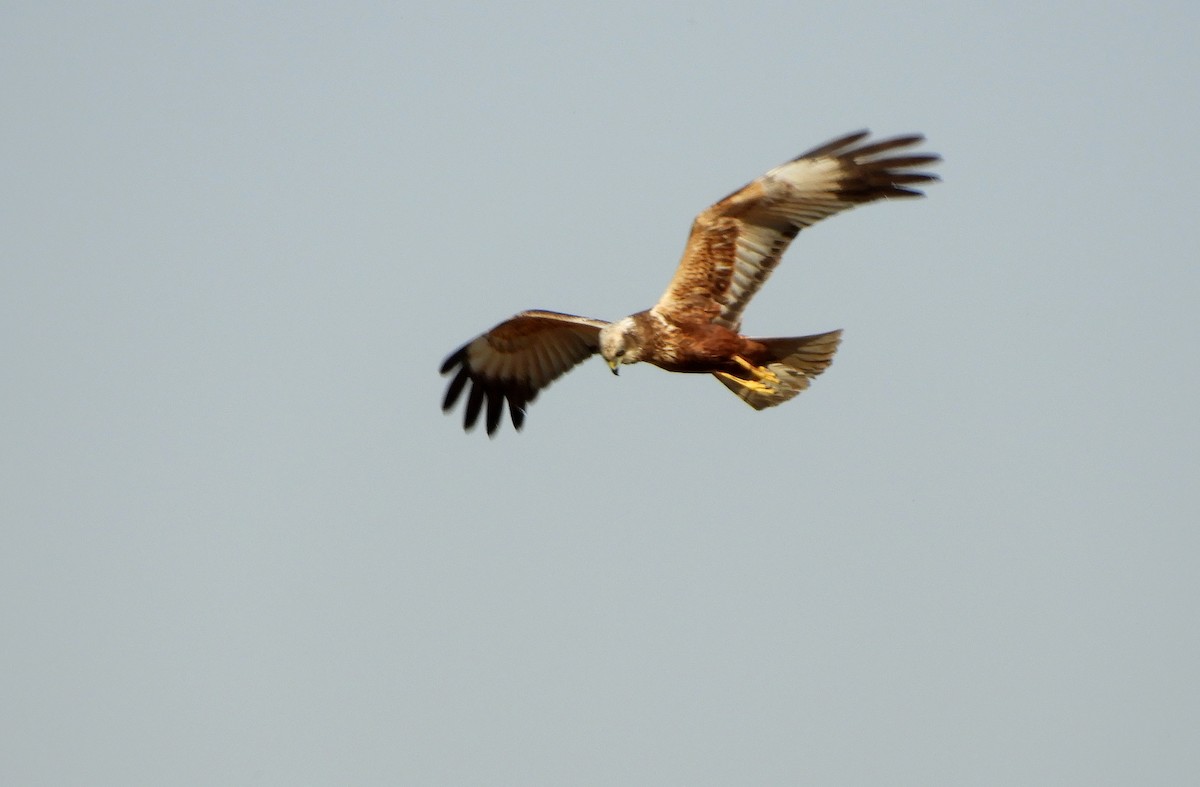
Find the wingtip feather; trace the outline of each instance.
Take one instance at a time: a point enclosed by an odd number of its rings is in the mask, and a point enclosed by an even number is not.
[[[861,130],[847,134],[824,143],[796,156],[794,160],[798,160],[809,157],[819,157],[829,155],[868,137],[870,133],[870,129],[861,129]]]
[[[465,386],[469,380],[469,374],[466,368],[463,367],[449,385],[443,400],[442,408],[443,412],[449,412],[454,406],[458,400]]]
[[[455,367],[464,364],[467,349],[467,345],[464,345],[445,358],[440,368],[440,375],[446,375]]]

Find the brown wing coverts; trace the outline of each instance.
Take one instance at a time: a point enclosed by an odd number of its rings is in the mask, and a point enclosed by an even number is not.
[[[463,428],[471,430],[486,406],[485,426],[489,436],[496,433],[506,401],[513,426],[519,430],[523,425],[526,408],[551,382],[597,351],[599,330],[608,323],[599,320],[545,311],[525,311],[507,320],[458,349],[445,359],[440,370],[443,375],[454,373],[443,400],[443,411],[451,410],[469,385]]]

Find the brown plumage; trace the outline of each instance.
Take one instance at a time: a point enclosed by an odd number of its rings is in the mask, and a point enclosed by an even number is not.
[[[672,372],[710,373],[755,409],[774,406],[795,396],[830,364],[842,331],[790,338],[749,338],[740,333],[742,313],[801,229],[856,205],[883,199],[923,196],[914,186],[938,180],[935,175],[915,170],[941,160],[935,154],[891,155],[924,140],[916,134],[861,145],[869,133],[860,131],[819,146],[774,169],[706,209],[696,218],[674,277],[656,306],[612,323],[549,311],[523,311],[459,348],[444,361],[440,372],[453,375],[442,406],[448,412],[469,385],[464,426],[472,429],[486,404],[486,430],[490,436],[497,430],[506,401],[513,425],[520,430],[527,408],[541,389],[592,354],[601,353],[615,374],[620,364],[645,361]]]

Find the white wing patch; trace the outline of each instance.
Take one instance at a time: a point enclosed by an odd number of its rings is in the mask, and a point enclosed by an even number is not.
[[[729,286],[718,300],[722,306],[721,315],[713,321],[734,330],[738,329],[741,319],[741,313],[749,299],[761,286],[780,259],[793,234],[786,234],[769,227],[749,225],[744,225],[738,235]]]

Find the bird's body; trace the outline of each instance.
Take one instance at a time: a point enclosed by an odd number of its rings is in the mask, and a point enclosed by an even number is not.
[[[697,321],[680,324],[659,315],[652,310],[645,310],[612,324],[613,331],[620,331],[627,324],[636,337],[636,343],[641,349],[637,361],[646,362],[670,372],[693,373],[742,372],[743,368],[730,359],[738,355],[755,366],[768,361],[770,356],[764,344],[717,323]],[[602,329],[600,337],[602,356],[604,352],[606,329]],[[622,356],[621,362],[630,363]]]
[[[486,404],[487,433],[495,434],[506,402],[515,428],[521,429],[527,406],[542,388],[592,354],[600,353],[615,374],[621,364],[647,362],[671,372],[712,374],[756,410],[777,405],[806,389],[811,379],[829,367],[842,331],[788,338],[751,338],[740,333],[742,311],[778,263],[791,240],[805,227],[855,205],[886,198],[922,196],[912,185],[936,180],[936,176],[912,169],[939,161],[937,155],[885,155],[922,141],[921,136],[903,136],[860,146],[868,132],[858,132],[822,145],[774,169],[705,210],[695,220],[682,259],[666,292],[653,307],[613,322],[547,311],[523,311],[454,351],[442,365],[442,374],[454,373],[442,406],[449,411],[470,383],[464,423],[470,430]]]

